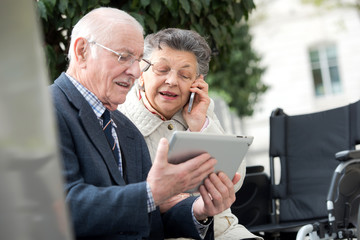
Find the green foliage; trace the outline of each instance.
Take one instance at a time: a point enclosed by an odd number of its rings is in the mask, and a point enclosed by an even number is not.
[[[36,0],[38,13],[41,18],[43,28],[45,51],[51,79],[55,79],[61,72],[66,70],[67,64],[67,54],[70,41],[71,29],[82,16],[91,10],[97,7],[108,4],[110,0],[57,0],[41,0],[37,1]]]
[[[69,40],[72,28],[82,15],[99,6],[112,6],[127,11],[139,21],[144,27],[146,34],[170,27],[177,27],[187,29],[192,29],[209,38],[209,42],[214,50],[221,53],[221,58],[226,58],[231,48],[230,44],[232,37],[231,29],[234,24],[244,18],[247,19],[248,15],[255,7],[253,0],[150,0],[117,1],[113,0],[37,0],[37,8],[43,24],[43,29],[45,37],[46,51],[50,72],[53,79],[62,71],[66,70],[66,56],[69,44]]]
[[[234,27],[234,37],[232,43],[232,52],[228,61],[218,62],[219,69],[210,73],[207,78],[207,82],[211,85],[211,91],[215,91],[227,102],[230,107],[236,111],[239,116],[252,116],[254,106],[258,99],[258,97],[269,88],[261,82],[261,77],[265,70],[266,69],[259,65],[260,57],[251,49],[251,37],[248,32],[248,25],[242,23],[241,25]]]
[[[304,4],[312,4],[318,7],[321,7],[329,9],[336,8],[351,8],[356,9],[360,14],[360,0],[355,0],[351,1],[345,0],[302,0],[301,2]]]
[[[36,2],[38,11],[43,25],[45,47],[50,74],[52,79],[55,79],[61,72],[66,70],[67,66],[66,58],[68,50],[70,37],[72,28],[81,17],[93,9],[100,6],[109,6],[118,8],[127,11],[143,25],[146,34],[158,31],[165,28],[174,27],[194,30],[207,39],[213,51],[214,55],[213,60],[210,67],[212,71],[223,70],[223,63],[231,63],[235,61],[233,53],[230,59],[230,53],[234,51],[234,39],[233,30],[235,25],[244,19],[246,20],[251,12],[255,7],[253,0],[139,0],[127,1],[105,0],[37,0]],[[250,65],[258,60],[246,57],[253,57],[252,55],[248,55],[247,51],[251,50],[250,45],[245,44],[249,49],[240,49],[246,52],[238,52],[237,61],[243,61],[240,65],[247,65],[248,69],[252,69],[252,74],[239,73],[238,76],[247,77],[248,81],[238,79],[233,73],[239,69],[236,64],[234,69],[228,65],[225,69],[231,71],[228,75],[234,77],[227,77],[220,81],[224,82],[228,85],[233,87],[233,91],[229,91],[221,85],[218,84],[219,80],[212,80],[210,84],[210,88],[220,91],[226,91],[231,98],[230,105],[235,108],[242,107],[237,111],[242,115],[249,115],[252,111],[252,107],[259,93],[264,91],[259,91],[263,86],[256,79],[260,78],[262,72],[250,67]],[[239,92],[233,92],[235,87],[241,85]],[[214,74],[213,79],[215,79],[222,74]],[[249,106],[243,107],[246,103],[251,103]],[[245,101],[242,105],[236,102]],[[251,83],[256,85],[247,84],[247,81]]]
[[[302,2],[306,4],[306,3],[310,3],[314,4],[318,6],[322,5],[326,0],[302,0]]]
[[[143,24],[146,34],[158,31],[165,28],[172,27],[187,29],[191,29],[198,32],[202,36],[206,37],[214,52],[221,53],[218,57],[224,60],[228,58],[231,50],[231,42],[233,37],[232,32],[232,27],[238,22],[243,19],[247,19],[249,14],[255,7],[253,0],[164,0],[151,0],[151,4],[149,0],[137,0],[133,1],[128,1],[124,4],[119,4],[115,1],[111,1],[110,5],[127,11]]]

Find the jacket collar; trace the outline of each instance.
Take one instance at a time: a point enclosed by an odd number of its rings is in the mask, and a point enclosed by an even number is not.
[[[119,105],[120,112],[124,108],[124,113],[128,113],[127,116],[138,128],[144,137],[146,137],[153,133],[159,126],[165,122],[170,121],[170,120],[162,120],[158,115],[153,113],[146,108],[141,100],[139,96],[139,90],[136,84],[135,84],[128,94],[125,103]],[[171,120],[176,121],[183,125],[186,130],[188,128],[186,122],[182,116],[182,108],[173,116]]]
[[[125,185],[125,182],[121,175],[119,171],[113,154],[111,150],[108,145],[107,140],[102,130],[98,120],[90,105],[89,104],[64,73],[62,73],[59,78],[55,80],[54,84],[58,86],[62,91],[75,108],[78,109],[78,114],[79,120],[83,127],[85,131],[88,135],[90,140],[98,150],[102,156],[115,182],[120,185]]]

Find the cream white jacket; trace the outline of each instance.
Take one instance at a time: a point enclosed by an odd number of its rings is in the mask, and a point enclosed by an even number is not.
[[[158,144],[161,138],[165,136],[169,141],[174,131],[186,131],[188,127],[184,119],[180,110],[169,120],[164,121],[155,114],[151,113],[144,105],[138,95],[139,91],[136,83],[127,96],[125,103],[119,105],[118,109],[130,119],[137,127],[145,138],[151,157],[152,161],[154,160]],[[201,132],[208,133],[226,134],[221,126],[219,121],[214,112],[214,103],[212,99],[207,112],[208,123],[207,127]],[[246,172],[246,163],[244,158],[244,160],[237,171],[241,176],[240,181],[235,186],[235,191],[238,191],[242,185]]]
[[[159,140],[164,136],[170,141],[173,131],[186,131],[188,127],[181,113],[181,110],[174,115],[172,119],[164,121],[157,115],[150,112],[139,98],[139,90],[136,83],[128,94],[124,104],[119,105],[118,109],[130,119],[138,128],[145,138],[151,157],[152,161],[154,161],[155,156]],[[244,226],[238,224],[238,220],[234,214],[232,214],[230,208],[215,216],[214,217],[214,234],[216,240],[233,240],[254,238],[255,239],[262,239],[249,232]],[[214,112],[214,104],[212,99],[207,113],[207,117],[209,121],[207,127],[201,132],[225,134],[221,126],[219,121]],[[242,177],[240,181],[235,186],[235,192],[239,190],[245,177],[246,165],[245,161],[243,161],[238,170]]]

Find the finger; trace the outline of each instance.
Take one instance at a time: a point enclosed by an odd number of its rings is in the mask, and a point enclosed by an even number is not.
[[[196,179],[197,178],[201,180],[201,181],[205,178],[210,174],[214,172],[216,163],[217,163],[217,160],[211,157],[207,159],[206,162],[205,162],[199,166],[197,166],[194,168],[193,169],[193,173]]]
[[[200,82],[206,82],[204,81],[204,77],[202,74],[198,76],[193,83],[192,86],[195,84],[198,84]]]
[[[165,138],[161,138],[159,142],[156,154],[154,161],[154,165],[162,165],[167,164],[167,159],[169,144],[167,139]]]
[[[191,92],[195,92],[196,93],[195,96],[194,102],[198,103],[200,102],[204,102],[208,104],[210,103],[210,98],[208,92],[202,88],[197,87],[195,88],[191,88],[190,90]]]
[[[204,168],[207,168],[211,166],[215,166],[216,162],[217,162],[216,159],[212,158],[211,155],[207,153],[203,153],[181,164],[183,165],[183,166],[192,170],[193,171],[198,171],[199,169],[204,170]],[[213,160],[209,162],[210,159],[214,159]]]
[[[181,167],[181,171],[186,172],[189,180],[189,184],[192,188],[200,184],[210,173],[214,172],[214,165],[215,167],[217,161],[213,158],[208,153],[204,153],[200,155],[183,163],[178,165],[177,167]]]
[[[221,181],[223,182],[227,189],[227,190],[226,194],[224,191],[225,196],[224,194],[223,197],[226,196],[228,197],[225,199],[227,202],[227,204],[231,204],[235,201],[236,197],[235,196],[234,185],[233,183],[228,177],[225,173],[221,172],[219,172],[218,175]],[[239,174],[238,174],[239,176],[241,175]]]
[[[217,161],[209,155],[205,154],[206,155],[195,157],[197,158],[192,159],[193,163],[188,166],[189,172],[188,174],[190,179],[190,183],[191,187],[195,187],[201,183],[208,175],[214,172],[214,167]],[[199,165],[198,158],[201,163],[203,159],[207,159],[206,161]]]
[[[205,211],[208,216],[213,216],[223,211],[230,206],[228,203],[224,203],[221,197],[221,195],[216,189],[212,182],[212,177],[218,178],[215,173],[210,175],[209,178],[205,179],[204,184],[199,189],[201,196],[203,199]]]
[[[220,172],[217,173],[218,176],[222,183],[226,185],[229,188],[233,187],[233,183],[225,173],[220,171]]]
[[[204,203],[205,208],[208,215],[208,216],[212,216],[211,215],[210,213],[214,210],[214,206],[212,200],[212,199],[209,193],[204,185],[202,185],[199,187],[199,191],[201,196]],[[208,179],[205,179],[205,181],[208,181]]]
[[[194,82],[192,86],[191,85],[191,89],[198,90],[200,90],[207,93],[208,91],[208,85],[209,87],[208,83],[207,83],[204,81],[197,81],[199,82]]]
[[[201,87],[200,87],[204,92],[208,93],[209,86],[208,83],[207,83],[204,81],[203,80],[200,84]]]
[[[206,81],[204,79],[204,75],[202,74],[201,73],[197,79],[199,81]]]
[[[232,182],[234,185],[238,183],[240,181],[241,177],[240,173],[236,172],[234,178],[233,176]]]
[[[226,187],[221,183],[221,181],[217,175],[218,174],[213,173],[211,174],[210,174],[207,180],[209,181],[204,181],[204,184],[207,190],[211,196],[213,204],[214,204],[215,208],[217,208],[221,207],[223,201],[223,197],[221,192],[224,191]]]
[[[221,193],[227,193],[228,191],[228,185],[232,185],[232,183],[228,177],[227,176],[227,175],[221,172],[220,172],[216,174],[212,174],[210,177],[211,180],[216,189]]]
[[[234,189],[234,185],[233,183],[225,173],[221,172],[218,173],[219,178],[223,184],[224,184],[227,189],[227,193],[230,198],[232,197],[232,194],[235,194]]]
[[[192,83],[191,87],[195,88],[195,87],[204,86],[208,85],[204,79],[204,77],[205,76],[201,75]]]

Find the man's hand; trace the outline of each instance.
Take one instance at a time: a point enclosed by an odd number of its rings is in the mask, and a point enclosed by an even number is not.
[[[205,180],[203,185],[201,185],[199,189],[201,196],[194,204],[193,208],[194,214],[197,220],[203,220],[210,216],[213,216],[218,214],[229,208],[235,200],[234,184],[236,184],[240,180],[240,176],[237,172],[232,181],[228,178],[226,174],[222,172],[217,173],[219,174],[214,173],[210,174],[208,178]]]
[[[169,146],[166,138],[162,138],[159,143],[156,156],[152,167],[148,175],[147,180],[152,192],[155,203],[158,206],[163,203],[168,199],[178,194],[195,187],[205,178],[214,171],[214,167],[217,161],[207,153],[202,154],[181,164],[176,165],[168,163],[167,155]]]
[[[161,214],[167,211],[181,201],[182,201],[187,198],[191,196],[189,193],[181,193],[172,197],[164,202],[159,206]]]

